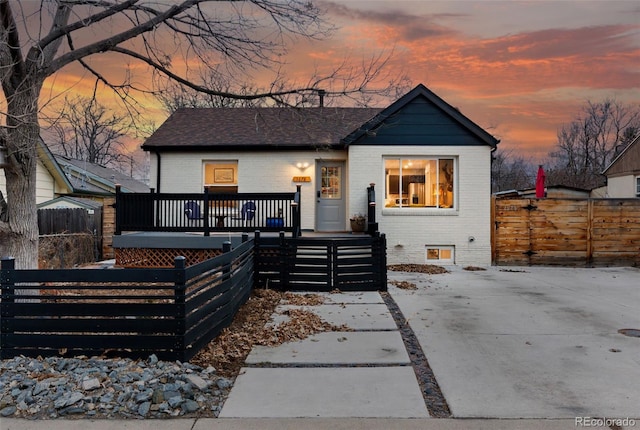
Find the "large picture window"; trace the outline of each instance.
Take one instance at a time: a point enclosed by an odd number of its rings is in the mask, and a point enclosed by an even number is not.
[[[209,161],[204,163],[204,186],[208,188],[211,193],[238,193],[238,165],[237,161]]]
[[[385,207],[410,208],[453,208],[455,200],[455,185],[454,181],[455,175],[454,169],[455,165],[453,158],[385,158]]]

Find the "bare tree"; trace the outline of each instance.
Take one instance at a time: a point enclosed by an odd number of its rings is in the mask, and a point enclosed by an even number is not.
[[[406,74],[389,70],[386,66],[395,53],[391,51],[381,52],[376,56],[354,65],[351,58],[346,58],[329,70],[322,72],[316,69],[306,82],[299,83],[288,77],[282,69],[278,69],[268,87],[258,87],[253,84],[241,81],[236,77],[224,73],[219,66],[199,71],[191,81],[200,87],[207,88],[210,92],[204,92],[171,80],[166,80],[162,75],[155,85],[155,96],[170,114],[179,108],[222,108],[275,106],[300,108],[304,107],[331,106],[347,103],[351,106],[370,107],[382,102],[387,103],[389,99],[395,100],[412,88],[412,83]],[[271,94],[268,98],[257,99],[244,97],[256,93]],[[230,98],[228,94],[242,95]],[[294,91],[287,91],[292,87],[298,88]]]
[[[492,184],[492,192],[512,190],[520,190],[530,188],[535,184],[535,177],[536,173],[534,164],[526,160],[522,157],[514,157],[512,151],[502,151],[498,150],[494,155],[491,166]]]
[[[582,113],[574,119],[571,123],[563,125],[558,133],[558,142],[556,147],[549,155],[547,174],[547,182],[580,188],[589,189],[604,185],[605,179],[602,173],[613,159],[617,148],[628,143],[640,126],[640,106],[625,105],[612,99],[607,99],[600,102],[587,101]]]
[[[125,137],[134,132],[134,125],[129,114],[123,113],[117,113],[109,110],[98,102],[95,97],[91,98],[79,96],[65,97],[65,102],[57,118],[45,118],[50,124],[47,130],[52,137],[45,140],[54,154],[122,170],[128,170],[131,158],[126,147]]]
[[[105,87],[111,89],[130,110],[140,109],[135,96],[150,90],[132,78],[139,68],[129,68],[125,77],[115,82],[103,68],[104,62],[94,61],[104,53],[117,54],[115,61],[143,64],[157,74],[202,93],[243,100],[271,99],[318,89],[309,87],[245,94],[222,91],[193,83],[189,78],[189,65],[197,63],[200,67],[209,68],[221,63],[234,75],[256,68],[278,69],[280,60],[286,52],[286,42],[294,37],[321,38],[330,35],[332,28],[323,19],[319,10],[309,0],[253,0],[245,2],[230,2],[211,0],[183,0],[175,2],[160,2],[153,0],[43,0],[39,3],[0,0],[0,77],[2,84],[5,110],[4,115],[9,164],[4,170],[7,186],[8,222],[0,221],[0,255],[15,255],[17,268],[34,268],[37,264],[38,231],[35,198],[39,104],[45,80],[70,65],[78,64]],[[364,89],[357,86],[339,89],[342,94],[356,94]],[[173,66],[179,60],[188,69],[177,71]]]

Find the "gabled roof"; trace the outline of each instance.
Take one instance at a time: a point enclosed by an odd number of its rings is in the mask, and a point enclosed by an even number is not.
[[[631,174],[640,170],[640,144],[638,143],[640,140],[640,133],[621,151],[603,172],[604,175],[619,175],[627,173]]]
[[[115,193],[115,185],[120,183],[123,192],[149,192],[149,187],[145,184],[130,177],[116,170],[92,163],[81,160],[77,160],[62,156],[56,156],[56,160],[69,179],[73,186],[75,192],[81,194],[96,194],[107,195]]]
[[[453,126],[473,138],[475,144],[481,142],[495,148],[499,141],[456,109],[427,88],[423,84],[419,84],[412,90],[383,110],[370,120],[344,138],[343,142],[347,145],[359,143],[365,140],[367,144],[376,143],[374,139],[366,139],[366,137],[374,137],[388,125],[387,129],[393,127],[394,117],[417,101],[422,102],[427,101],[422,105],[429,105],[418,113],[414,105],[412,114],[418,119],[413,127],[420,127],[424,130],[434,130],[433,136],[437,135],[437,127],[446,128],[451,132]],[[440,123],[429,123],[432,119],[426,118],[425,109],[429,109],[430,113],[437,112]],[[427,142],[419,137],[415,137],[414,144],[426,144]],[[440,141],[447,142],[446,133],[439,136]],[[392,140],[396,138],[396,134],[391,130],[390,136]],[[380,142],[385,145],[389,142]]]
[[[341,139],[353,130],[359,127],[380,112],[380,108],[346,108],[321,107],[315,108],[185,108],[176,110],[142,145],[143,150],[154,151],[159,149],[166,150],[202,150],[214,147],[218,149],[297,148],[303,149],[317,146],[336,147],[341,146]]]
[[[71,192],[73,188],[72,184],[62,170],[60,166],[57,162],[54,156],[41,138],[38,138],[37,143],[37,153],[40,161],[52,177],[56,184],[62,189],[67,189],[67,192]]]
[[[46,206],[50,206],[54,204],[60,204],[60,206],[67,206],[63,203],[69,203],[73,205],[87,209],[100,209],[103,205],[101,202],[85,198],[79,198],[67,196],[61,196],[54,199],[38,204],[37,206],[39,209]]]

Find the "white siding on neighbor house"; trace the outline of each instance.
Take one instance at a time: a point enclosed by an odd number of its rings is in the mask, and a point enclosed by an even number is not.
[[[36,204],[38,204],[55,198],[55,191],[54,193],[55,181],[47,169],[38,161],[36,173]],[[4,198],[7,199],[6,186],[6,180],[4,172],[0,172],[0,191],[2,191]]]
[[[607,180],[607,198],[636,198],[636,175],[627,175],[625,176],[609,177]]]
[[[348,214],[367,211],[366,189],[372,182],[376,184],[376,215],[380,231],[386,234],[388,260],[389,264],[408,263],[426,264],[426,245],[455,246],[455,264],[487,266],[491,264],[490,215],[491,194],[490,183],[490,170],[491,148],[487,146],[374,146],[354,145],[349,147],[349,197]],[[441,210],[415,209],[384,209],[384,156],[453,157],[457,159],[455,182],[456,208],[452,210]]]
[[[36,204],[38,204],[55,198],[55,181],[47,169],[40,162],[37,164],[36,179]]]
[[[203,193],[203,161],[211,161],[238,160],[238,192],[293,192],[297,189],[293,178],[297,176],[311,176],[311,182],[302,183],[302,200],[301,229],[308,230],[315,229],[315,189],[316,181],[315,160],[345,160],[346,151],[280,151],[273,150],[272,152],[263,151],[259,152],[244,151],[240,152],[228,152],[223,154],[205,153],[162,153],[161,158],[161,180],[159,192],[166,193]],[[157,160],[155,154],[151,154],[150,186],[157,189]],[[310,166],[303,171],[295,166],[299,162],[307,162]]]

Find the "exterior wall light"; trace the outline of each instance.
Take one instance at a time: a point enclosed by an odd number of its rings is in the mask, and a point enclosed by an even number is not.
[[[310,164],[307,162],[298,162],[295,166],[301,170],[304,170],[308,168]]]

